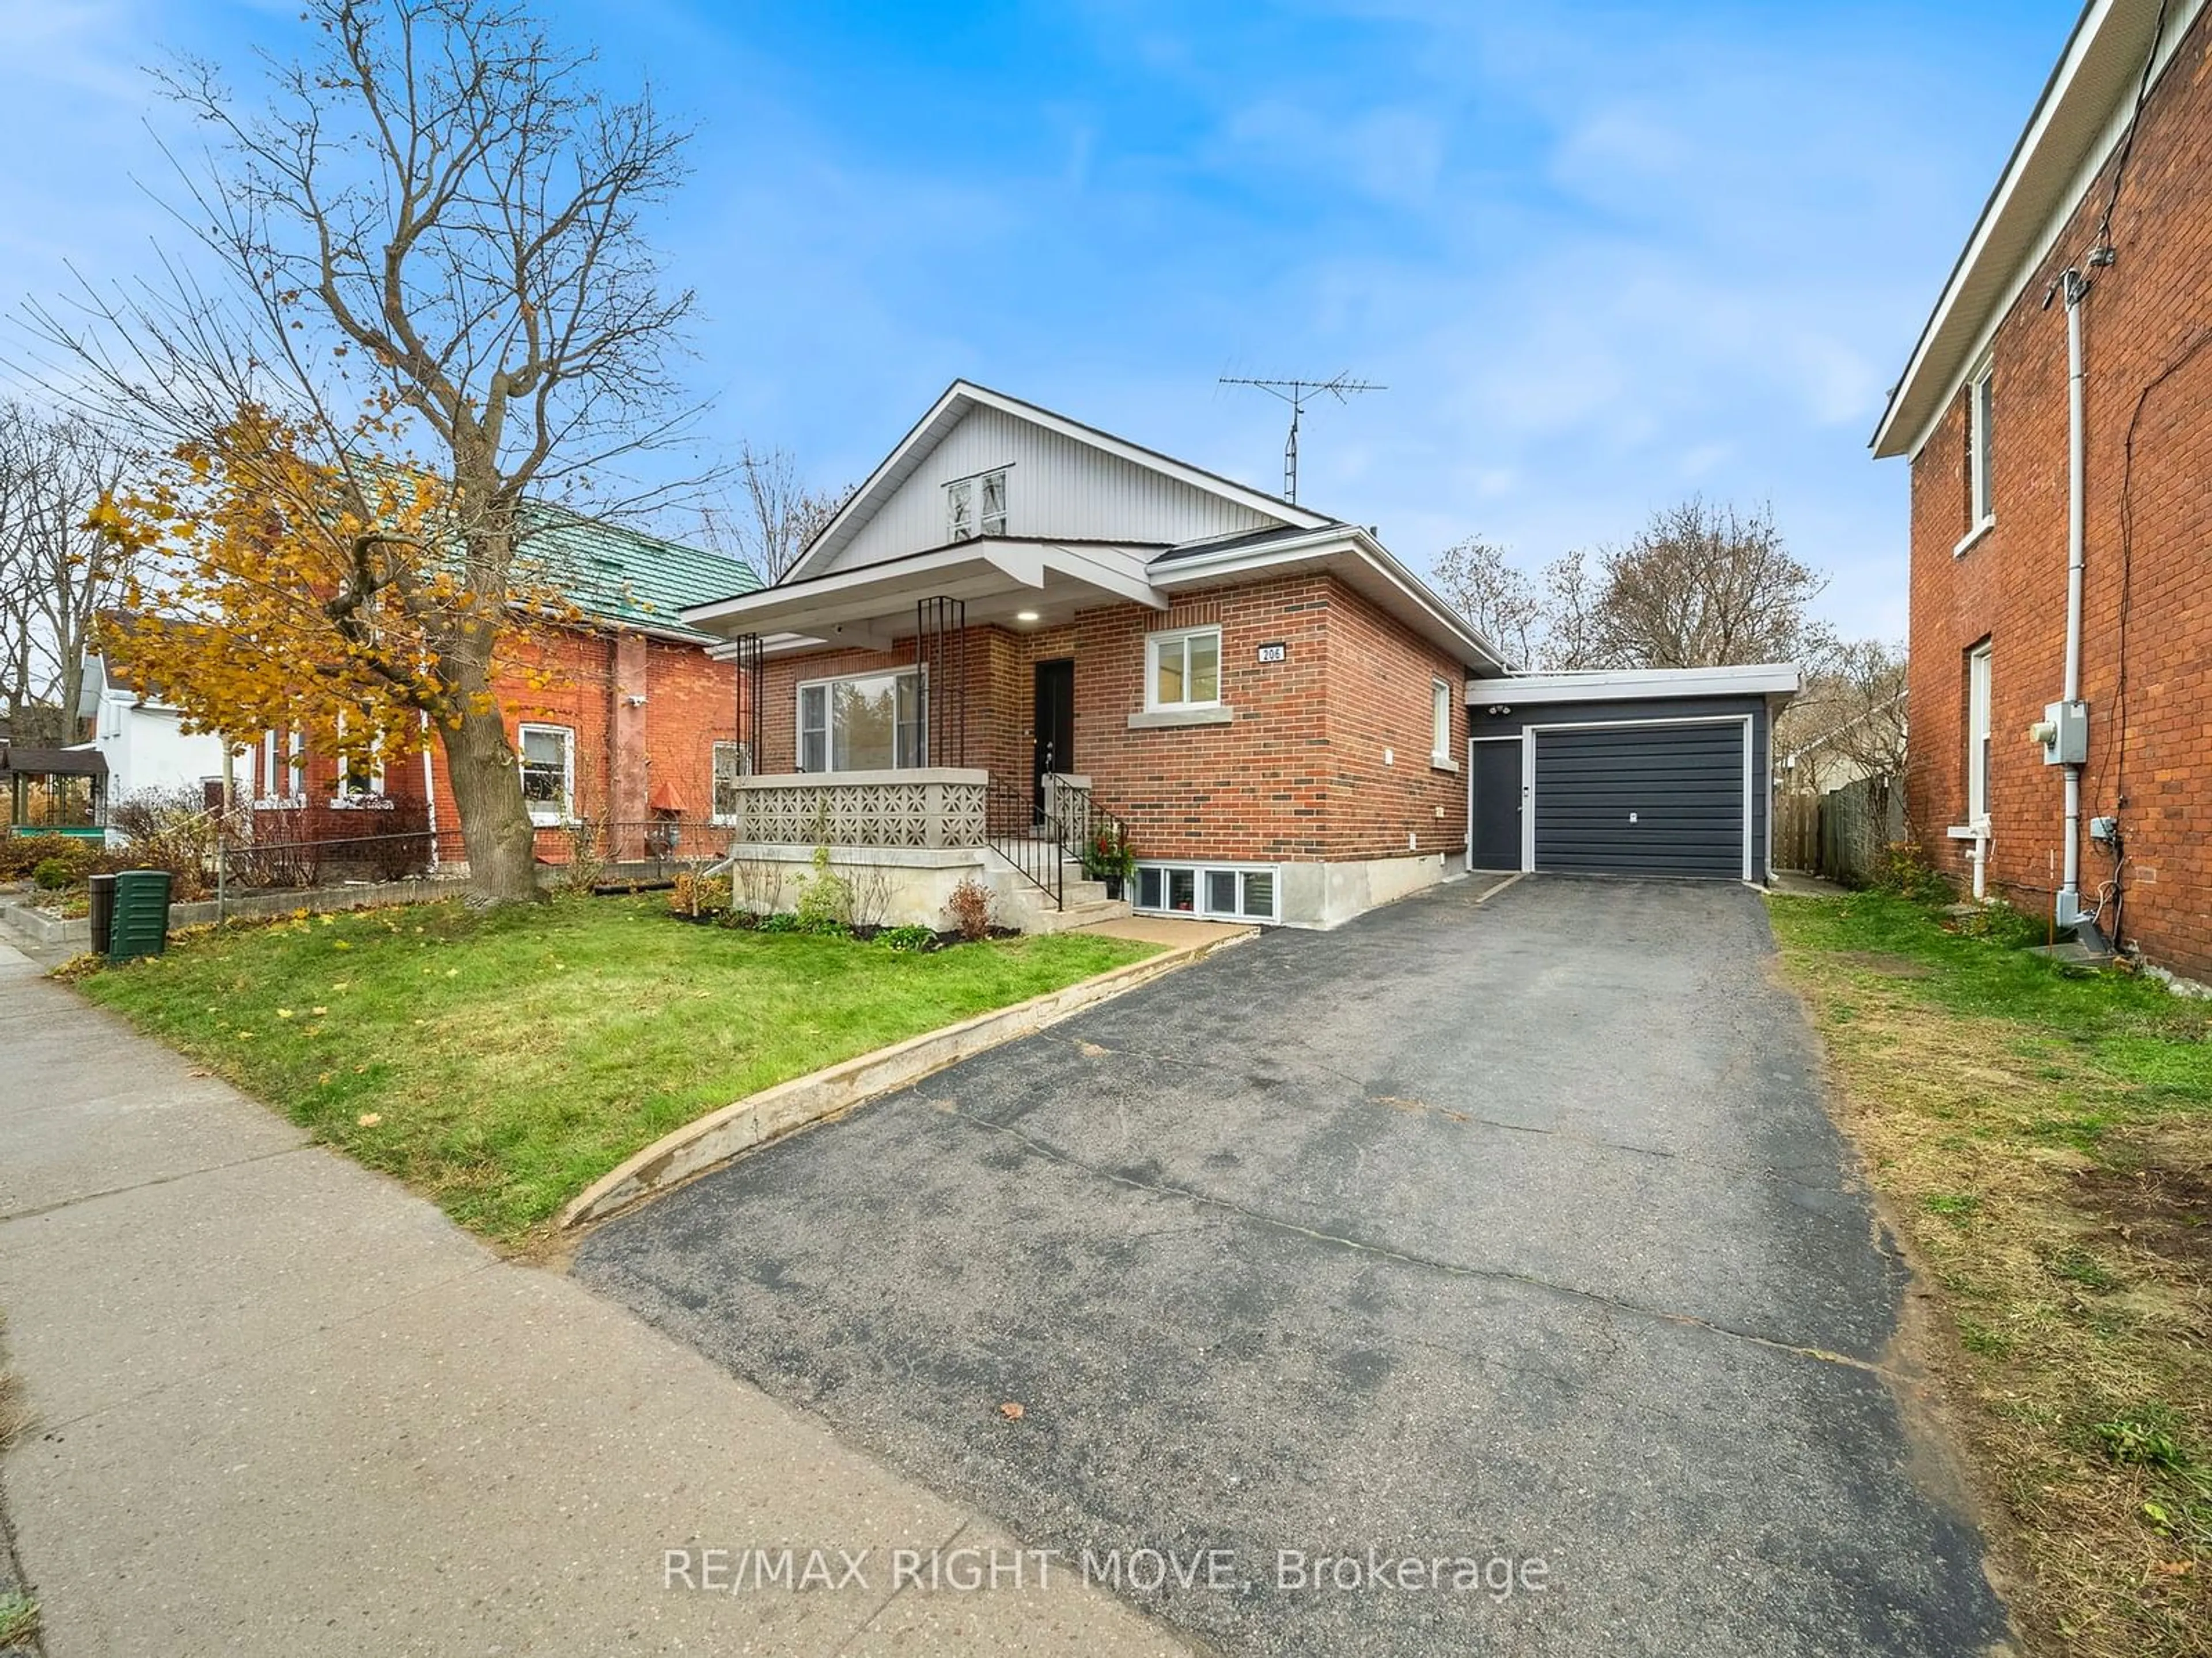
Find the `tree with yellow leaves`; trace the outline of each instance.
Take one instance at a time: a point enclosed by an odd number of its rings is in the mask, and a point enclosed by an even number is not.
[[[367,768],[501,712],[488,683],[471,689],[456,668],[492,641],[490,677],[537,689],[549,683],[542,653],[523,648],[538,631],[575,622],[580,614],[555,574],[538,579],[526,550],[516,555],[504,590],[482,593],[466,585],[469,527],[446,488],[428,473],[349,455],[335,466],[307,459],[296,428],[251,405],[208,441],[181,444],[137,489],[103,498],[90,524],[128,555],[121,611],[102,622],[100,647],[135,683],[158,686],[188,727],[240,736],[280,728],[300,732],[314,749]]]
[[[167,92],[218,137],[176,206],[213,256],[220,282],[169,264],[160,279],[28,313],[77,393],[153,458],[149,478],[103,507],[101,528],[121,543],[155,550],[161,575],[137,597],[179,625],[129,624],[118,639],[198,726],[236,734],[297,724],[342,748],[371,731],[402,746],[428,736],[443,744],[478,898],[518,902],[536,898],[531,826],[495,682],[514,631],[559,615],[558,585],[532,568],[529,499],[590,496],[601,509],[645,505],[647,493],[605,500],[624,457],[678,439],[688,422],[666,365],[693,296],[665,291],[638,216],[680,179],[683,133],[667,128],[647,100],[610,101],[590,82],[591,56],[556,47],[535,18],[498,0],[307,0],[319,52],[276,71],[267,109],[241,113],[212,65],[188,63],[163,76]]]

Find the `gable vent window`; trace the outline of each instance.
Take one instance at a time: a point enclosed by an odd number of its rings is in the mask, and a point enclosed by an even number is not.
[[[1007,472],[1002,469],[950,483],[947,486],[948,539],[956,542],[983,536],[1002,536],[1006,533]]]

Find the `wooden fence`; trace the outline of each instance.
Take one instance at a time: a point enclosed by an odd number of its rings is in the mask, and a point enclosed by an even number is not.
[[[1778,796],[1772,811],[1775,866],[1820,875],[1848,885],[1863,885],[1872,879],[1885,847],[1905,837],[1902,791],[1896,779],[1870,776],[1822,794],[1792,793]]]

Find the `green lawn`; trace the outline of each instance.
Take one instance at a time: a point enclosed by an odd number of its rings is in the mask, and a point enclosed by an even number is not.
[[[1147,944],[1070,935],[994,941],[917,955],[847,939],[750,932],[682,923],[651,896],[564,900],[545,908],[472,914],[458,902],[309,918],[185,938],[164,957],[88,975],[78,987],[368,1165],[403,1178],[470,1228],[503,1243],[518,1243],[592,1181],[673,1127],[762,1088],[1155,953]]]
[[[2001,911],[1963,921],[1899,898],[1866,892],[1839,898],[1769,901],[1786,975],[1805,994],[1826,1043],[1842,1115],[1896,1224],[1911,1243],[1957,1339],[1934,1356],[2026,1567],[2014,1600],[2035,1651],[2079,1658],[2173,1658],[2212,1650],[2212,1006],[2125,974],[2061,969],[2021,949],[2041,931]]]

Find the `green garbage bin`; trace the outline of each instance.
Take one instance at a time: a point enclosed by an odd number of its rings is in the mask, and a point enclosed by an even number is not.
[[[96,873],[88,877],[88,914],[91,950],[103,957],[108,953],[112,937],[114,908],[116,877],[111,873]]]
[[[172,877],[168,872],[159,870],[129,870],[117,873],[108,956],[112,963],[162,953],[166,946]]]

